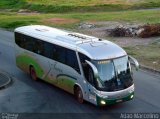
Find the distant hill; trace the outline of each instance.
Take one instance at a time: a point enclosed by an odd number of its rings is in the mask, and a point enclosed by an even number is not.
[[[0,9],[8,9],[13,11],[17,11],[20,9],[27,9],[42,12],[91,12],[108,11],[115,11],[133,9],[140,9],[151,8],[155,8],[160,7],[160,0],[0,0]]]

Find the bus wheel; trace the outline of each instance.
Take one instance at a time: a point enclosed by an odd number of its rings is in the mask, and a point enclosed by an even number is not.
[[[36,72],[34,68],[35,67],[30,67],[30,75],[33,80],[37,80],[37,77]]]
[[[79,88],[81,87],[76,87],[74,92],[75,94],[75,96],[78,102],[82,104],[84,102],[83,98],[83,94],[81,89]]]

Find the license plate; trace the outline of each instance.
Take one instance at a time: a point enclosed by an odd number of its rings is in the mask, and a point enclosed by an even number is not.
[[[116,100],[117,103],[122,102],[122,100]]]

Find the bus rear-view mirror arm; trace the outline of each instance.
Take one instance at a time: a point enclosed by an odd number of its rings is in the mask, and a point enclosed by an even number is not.
[[[139,67],[139,63],[138,62],[134,57],[130,56],[128,56],[131,64],[135,66],[135,67],[138,72]]]
[[[97,69],[90,61],[86,60],[84,61],[92,68],[94,75],[95,78],[98,78],[98,70]]]
[[[94,64],[93,64],[89,61],[85,60],[85,61],[92,69],[94,77],[95,78],[97,82],[97,86],[101,88],[103,87],[103,85],[101,81],[99,80],[99,76],[98,71]]]

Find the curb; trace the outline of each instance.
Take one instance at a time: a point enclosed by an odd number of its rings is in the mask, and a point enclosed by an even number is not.
[[[2,28],[0,26],[0,30],[9,31],[10,32],[14,32],[14,29]]]
[[[1,75],[6,78],[7,78],[8,81],[1,85],[0,86],[0,90],[6,88],[10,83],[11,85],[12,80],[11,77],[9,77],[7,73],[0,71],[0,75]],[[1,80],[1,79],[0,78],[0,80]]]
[[[140,65],[140,69],[154,73],[159,74],[160,76],[160,71],[149,67],[148,66]]]

